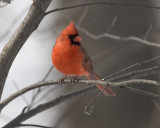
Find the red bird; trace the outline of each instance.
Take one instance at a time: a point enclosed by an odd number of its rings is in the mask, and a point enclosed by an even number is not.
[[[57,70],[58,70],[65,75],[74,76],[85,76],[89,79],[100,80],[100,79],[93,71],[92,61],[91,60],[84,48],[81,46],[80,41],[82,40],[76,28],[75,27],[73,22],[71,22],[60,34],[57,38],[56,42],[53,48],[52,55],[52,61]],[[106,96],[107,95],[115,96],[115,94],[112,90],[112,89],[107,86],[103,92]],[[95,85],[102,91],[104,87],[105,86],[100,85]]]

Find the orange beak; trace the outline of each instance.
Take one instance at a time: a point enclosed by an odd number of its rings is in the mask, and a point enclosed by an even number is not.
[[[75,42],[79,42],[83,39],[79,36],[75,36],[77,37],[74,37],[73,41]]]

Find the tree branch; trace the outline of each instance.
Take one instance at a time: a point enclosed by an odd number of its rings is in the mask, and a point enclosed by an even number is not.
[[[116,82],[119,81],[124,81],[126,80],[138,78],[146,76],[153,74],[159,73],[160,71],[160,66],[156,66],[154,67],[141,70],[134,71],[134,72],[124,74],[114,78],[107,80],[111,82],[116,81]],[[26,87],[18,91],[7,98],[0,103],[0,113],[1,111],[6,105],[19,96],[27,92],[36,88],[42,87],[44,86],[48,86],[54,84],[59,84],[59,81],[43,81],[45,82],[40,82]],[[83,81],[79,81],[77,82],[82,82],[82,84],[94,84],[96,83],[86,83],[86,81],[83,83]],[[65,80],[66,83],[70,83],[70,80],[66,81],[68,80]],[[101,83],[102,85],[105,83]]]
[[[20,124],[17,126],[29,127],[33,127],[46,128],[54,128],[56,127],[51,127],[39,125],[33,124]]]
[[[1,98],[1,97],[5,82],[8,75],[9,70],[16,56],[21,48],[25,42],[29,37],[34,30],[37,29],[38,26],[44,17],[44,14],[49,5],[51,1],[52,0],[34,0],[34,2],[31,6],[29,11],[27,15],[19,27],[10,40],[5,46],[3,49],[1,54],[0,55],[0,91],[0,100]]]
[[[158,44],[154,42],[150,42],[146,40],[144,39],[146,38],[142,39],[137,37],[132,36],[126,37],[122,37],[117,35],[109,34],[108,32],[100,35],[94,35],[83,28],[77,26],[78,30],[82,31],[85,34],[93,39],[109,38],[112,39],[120,41],[124,41],[126,42],[131,41],[135,41],[146,45],[160,48],[160,44]],[[91,3],[79,4],[66,7],[53,9],[53,10],[46,12],[45,15],[47,15],[54,12],[59,11],[71,9],[79,7],[87,6],[96,5],[106,5],[113,6],[128,7],[136,7],[150,9],[160,9],[160,7],[156,6],[141,5],[137,4],[132,4],[120,3],[104,2],[95,2]]]
[[[59,8],[54,9],[45,13],[45,15],[47,15],[54,12],[59,11],[71,9],[79,7],[89,6],[94,5],[103,5],[112,6],[127,7],[136,7],[140,8],[153,9],[158,9],[159,11],[160,7],[156,6],[142,5],[134,3],[130,4],[124,3],[120,3],[106,2],[93,2],[91,3],[86,3],[82,4],[72,5],[67,7]]]
[[[106,33],[98,35],[94,35],[83,28],[81,27],[77,27],[79,31],[83,32],[85,34],[91,38],[97,40],[103,38],[109,38],[115,40],[127,42],[130,41],[135,41],[139,43],[145,44],[146,45],[160,48],[160,44],[158,44],[154,42],[147,41],[147,40],[132,36],[127,37],[123,37],[116,35],[108,33]]]
[[[83,88],[76,91],[70,92],[66,94],[59,96],[56,98],[55,99],[43,104],[41,104],[31,110],[30,110],[27,112],[22,113],[6,125],[2,128],[9,128],[18,126],[20,123],[36,115],[41,112],[46,110],[59,104],[74,97],[86,94],[88,92],[94,89],[96,89],[96,86],[94,85],[92,86]],[[106,85],[117,87],[123,87],[128,88],[128,85],[135,84],[147,84],[156,86],[160,86],[160,84],[158,82],[150,80],[134,79],[136,80],[130,80],[122,82],[116,83],[118,82],[109,82],[98,80],[80,80],[76,81],[76,83],[87,84],[97,84]],[[145,95],[149,96],[153,98],[160,98],[160,95],[153,94],[149,92],[145,91]],[[139,93],[144,94],[140,91],[142,90],[137,89],[135,90],[129,89],[131,92],[131,90],[137,93]],[[73,81],[69,80],[65,80],[64,83],[70,83]],[[53,81],[52,81],[53,83],[55,82]]]
[[[6,3],[9,4],[11,3],[11,0],[0,0],[1,1]]]
[[[154,74],[160,73],[160,66],[155,66],[150,68],[149,68],[135,71],[121,75],[114,78],[111,78],[107,81],[117,81],[115,82],[119,81],[123,81],[131,79],[139,78],[147,76]]]
[[[148,63],[152,61],[160,58],[160,56],[159,56],[152,58],[144,61],[133,64],[125,68],[121,69],[121,70],[110,75],[102,79],[103,80],[108,80],[110,78],[116,78],[113,76],[115,76],[125,71],[127,71],[127,70],[132,68],[138,66]],[[148,71],[147,69],[148,73],[151,73]],[[153,66],[152,68],[154,68]],[[133,73],[132,71],[131,73]],[[151,72],[152,74],[152,71]],[[137,75],[138,77],[138,74]],[[140,75],[141,75],[141,74],[140,73]],[[127,78],[127,80],[128,80],[128,79]]]
[[[59,81],[43,81],[45,82],[40,82],[26,87],[20,90],[8,97],[3,101],[0,103],[0,111],[10,102],[14,99],[23,94],[31,90],[41,87],[50,85],[55,84],[59,84]]]
[[[42,89],[40,88],[37,89],[35,94],[33,94],[31,101],[28,107],[28,110],[31,109],[31,108],[33,105],[35,101],[35,100],[40,93],[41,93]],[[49,70],[47,72],[44,77],[44,79],[43,77],[41,81],[45,81],[47,77],[48,77],[51,72],[53,68],[53,66],[50,66]],[[44,87],[43,90],[44,92]]]

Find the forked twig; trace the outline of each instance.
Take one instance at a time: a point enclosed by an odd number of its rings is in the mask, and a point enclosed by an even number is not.
[[[94,106],[91,106],[96,99],[101,95],[102,95],[103,91],[105,90],[106,86],[104,86],[103,90],[101,90],[99,94],[94,97],[93,96],[93,100],[92,98],[91,101],[85,106],[84,113],[88,115],[91,115],[92,112],[93,114]],[[89,107],[89,111],[88,109]]]

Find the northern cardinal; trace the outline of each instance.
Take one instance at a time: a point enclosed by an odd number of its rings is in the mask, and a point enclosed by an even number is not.
[[[69,22],[71,23],[62,31],[58,37],[57,36],[56,42],[53,48],[52,55],[52,61],[57,70],[58,70],[65,75],[74,76],[85,76],[89,79],[100,80],[100,79],[93,71],[92,61],[91,60],[84,48],[81,46],[80,41],[82,40],[73,22]],[[112,90],[112,89],[107,86],[105,89],[103,88],[105,87],[101,85],[96,85],[101,91],[104,90],[103,93],[106,95],[107,95],[115,96],[115,94]]]

